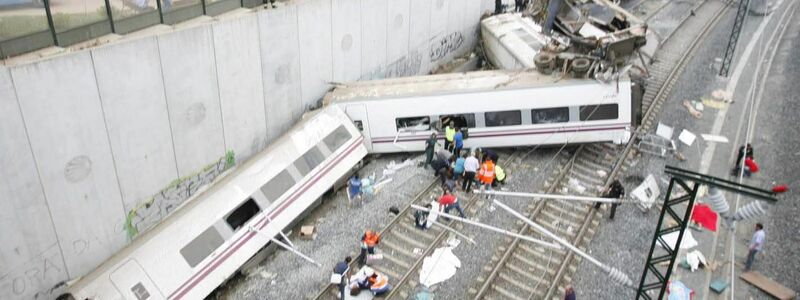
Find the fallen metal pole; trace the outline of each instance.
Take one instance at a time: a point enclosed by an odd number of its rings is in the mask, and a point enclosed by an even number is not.
[[[294,254],[315,265],[319,267],[323,266],[309,257],[298,251],[286,244],[280,241],[273,237],[269,237],[271,241],[275,243],[285,249],[288,250]],[[251,226],[249,229],[250,231],[267,236],[269,236],[268,235],[255,228]]]
[[[456,230],[445,225],[435,221],[432,221],[432,224],[437,225],[443,228],[448,231],[453,233],[463,238],[472,244],[476,244],[476,242],[471,238],[457,231]]]
[[[540,225],[523,216],[523,215],[497,200],[494,200],[493,203],[524,222],[538,231],[549,237],[576,254],[584,258],[590,262],[596,265],[605,271],[616,281],[622,284],[633,288],[634,286],[632,281],[622,272],[612,267],[606,265],[579,249],[567,241],[551,232]]]
[[[292,248],[296,247],[294,245],[289,238],[285,234],[283,231],[279,231],[279,233],[283,239],[287,242],[290,247]],[[267,216],[267,219],[271,224],[272,220],[271,218],[268,214]]]
[[[538,198],[558,200],[562,200],[579,201],[590,202],[617,203],[621,203],[625,202],[620,199],[595,197],[577,196],[565,195],[545,194],[531,193],[513,192],[491,191],[487,191],[481,192],[478,190],[474,190],[475,193],[481,193],[490,195],[509,196],[515,197],[534,198]]]
[[[454,220],[482,228],[492,231],[515,237],[538,244],[547,247],[557,249],[563,249],[560,245],[536,239],[526,236],[518,234],[499,228],[466,219],[442,213],[439,213],[439,216]],[[412,204],[411,207],[418,210],[427,212],[431,213],[431,210],[417,205]]]

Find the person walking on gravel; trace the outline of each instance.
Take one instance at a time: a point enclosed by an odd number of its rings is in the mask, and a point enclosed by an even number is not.
[[[603,196],[605,198],[616,199],[618,200],[623,198],[625,194],[625,190],[623,186],[618,179],[614,179],[614,180],[611,184],[606,190]],[[610,220],[614,219],[616,209],[619,203],[611,203]],[[602,203],[603,202],[598,202],[594,205],[595,209],[599,209]]]
[[[744,271],[747,272],[751,270],[756,254],[762,251],[765,240],[765,233],[763,229],[763,225],[760,223],[755,224],[755,231],[752,237],[749,247],[747,258],[745,265]]]

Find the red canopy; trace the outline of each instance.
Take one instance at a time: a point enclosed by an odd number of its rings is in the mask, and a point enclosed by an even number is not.
[[[708,205],[704,204],[695,204],[692,213],[691,220],[697,223],[713,232],[715,232],[717,228],[717,223],[718,217],[717,213],[712,210]]]

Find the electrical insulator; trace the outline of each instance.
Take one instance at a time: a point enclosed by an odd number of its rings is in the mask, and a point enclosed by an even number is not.
[[[712,209],[716,212],[721,216],[725,217],[729,214],[730,208],[722,192],[717,188],[713,186],[709,188],[709,193],[706,199],[706,201],[710,203]]]
[[[608,276],[613,280],[623,285],[630,287],[635,287],[631,279],[625,274],[621,271],[615,268],[611,267],[609,267],[608,272]]]
[[[742,207],[736,211],[734,218],[736,221],[749,220],[761,215],[767,212],[759,201],[755,201]]]

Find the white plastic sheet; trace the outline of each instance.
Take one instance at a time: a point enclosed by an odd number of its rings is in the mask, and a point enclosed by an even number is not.
[[[698,245],[697,241],[693,237],[690,231],[686,230],[684,234],[683,238],[681,242],[680,249],[689,249],[694,247]],[[670,248],[674,249],[676,244],[679,232],[677,231],[665,235],[662,237],[666,243],[670,246]]]
[[[443,247],[442,248],[438,248],[428,257],[424,258],[422,267],[420,271],[420,283],[428,287],[444,281],[455,275],[457,269],[461,267],[461,262],[452,252],[452,247]]]

